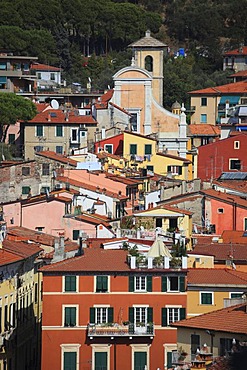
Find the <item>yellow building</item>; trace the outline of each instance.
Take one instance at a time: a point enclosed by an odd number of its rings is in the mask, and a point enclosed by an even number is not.
[[[23,242],[4,240],[0,250],[0,259],[1,263],[0,268],[0,370],[14,370],[12,369],[24,370],[29,369],[38,370],[40,365],[40,346],[41,310],[41,286],[40,275],[35,267],[35,260],[41,251],[40,247]]]
[[[123,157],[129,161],[129,166],[137,169],[141,168],[147,171],[153,172],[159,175],[168,176],[175,179],[185,180],[189,180],[189,166],[191,162],[184,158],[177,156],[158,152],[157,143],[156,139],[152,138],[139,134],[125,131],[123,134]]]
[[[216,268],[194,268],[189,270],[187,277],[187,318],[210,312],[224,307],[227,301],[242,297],[246,289],[247,273],[228,269]]]
[[[139,212],[134,214],[140,227],[144,227],[144,229],[158,229],[159,233],[165,235],[170,232],[176,231],[178,238],[185,238],[185,242],[188,243],[188,248],[190,248],[190,241],[192,230],[192,213],[188,211],[182,210],[177,208],[164,205],[161,205],[154,208],[150,208],[144,211]],[[149,206],[152,207],[152,205]]]

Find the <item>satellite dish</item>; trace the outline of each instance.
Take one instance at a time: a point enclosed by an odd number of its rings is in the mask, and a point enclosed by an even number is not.
[[[52,99],[51,103],[51,107],[54,109],[58,109],[59,108],[59,104],[57,100],[56,99]]]

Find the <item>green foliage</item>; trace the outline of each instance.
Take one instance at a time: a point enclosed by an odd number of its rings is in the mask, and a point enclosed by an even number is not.
[[[18,96],[13,93],[0,93],[0,142],[4,141],[7,131],[9,125],[13,125],[19,120],[28,120],[33,118],[37,113],[35,105],[31,101],[20,96]]]

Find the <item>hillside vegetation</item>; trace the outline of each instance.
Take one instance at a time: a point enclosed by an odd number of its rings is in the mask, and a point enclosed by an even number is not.
[[[247,11],[246,0],[203,1],[193,0],[114,0],[1,0],[0,37],[0,49],[10,51],[16,54],[38,56],[40,62],[57,66],[63,68],[63,77],[69,82],[79,82],[86,86],[88,77],[92,78],[93,88],[103,89],[110,85],[112,74],[121,67],[129,65],[132,52],[126,48],[130,43],[144,36],[146,30],[150,29],[153,36],[168,44],[172,52],[164,61],[166,70],[164,82],[164,104],[169,107],[174,100],[186,101],[186,91],[196,88],[204,87],[221,82],[226,82],[226,76],[220,72],[222,68],[222,52],[227,49],[247,43]],[[180,60],[173,58],[173,53],[180,47],[185,47],[187,58]]]

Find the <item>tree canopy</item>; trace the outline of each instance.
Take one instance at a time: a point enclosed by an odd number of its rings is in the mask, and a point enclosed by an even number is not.
[[[37,113],[35,105],[29,100],[17,95],[13,93],[0,93],[0,142],[4,142],[6,135],[8,127],[13,124],[13,125],[19,120],[29,120],[33,118]]]

